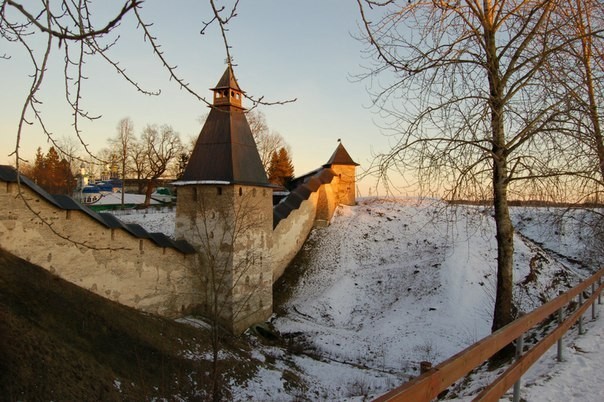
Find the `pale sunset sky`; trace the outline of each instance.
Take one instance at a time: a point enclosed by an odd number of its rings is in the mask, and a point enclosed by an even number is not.
[[[320,166],[327,161],[340,139],[355,161],[368,168],[373,152],[388,150],[388,139],[380,133],[379,116],[371,109],[366,87],[370,82],[356,82],[352,77],[372,62],[363,57],[364,45],[352,36],[359,34],[357,2],[350,0],[242,0],[236,17],[227,25],[236,76],[242,89],[255,98],[262,96],[268,101],[298,98],[295,103],[261,108],[270,129],[279,132],[291,147],[296,176],[301,175]],[[121,39],[110,53],[143,88],[162,91],[160,96],[142,95],[116,73],[115,69],[97,57],[88,59],[81,103],[90,113],[102,116],[93,122],[82,122],[83,138],[93,152],[107,146],[107,138],[115,136],[118,121],[127,116],[133,120],[137,137],[147,124],[171,125],[186,142],[201,131],[200,117],[207,113],[207,106],[168,80],[168,72],[161,66],[132,17],[128,16],[115,31]],[[211,102],[211,88],[216,84],[226,68],[224,47],[216,25],[200,36],[202,26],[212,15],[207,1],[172,1],[148,0],[143,4],[142,15],[148,21],[170,64],[178,66],[176,72],[200,94]],[[0,53],[11,57],[7,60],[0,59],[2,90],[0,94],[0,164],[14,164],[14,158],[8,156],[15,148],[18,119],[31,83],[31,64],[22,47],[2,41]],[[45,122],[55,138],[74,137],[71,112],[65,102],[63,71],[63,50],[57,43],[39,97]],[[32,159],[38,145],[45,152],[50,145],[37,124],[24,129],[20,152],[23,157]],[[102,25],[116,9],[99,9],[94,15]],[[366,177],[360,184],[361,195],[367,195],[374,180]]]

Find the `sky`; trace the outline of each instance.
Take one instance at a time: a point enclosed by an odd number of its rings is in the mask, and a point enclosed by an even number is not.
[[[241,88],[253,97],[273,101],[297,99],[295,103],[259,108],[265,115],[269,128],[281,134],[290,146],[296,175],[301,175],[320,166],[328,160],[340,139],[354,160],[361,164],[359,172],[370,165],[372,153],[388,150],[388,141],[378,129],[379,118],[371,108],[366,82],[359,82],[352,78],[371,62],[363,57],[364,45],[352,36],[358,34],[358,9],[355,1],[325,0],[255,0],[240,2],[237,15],[229,24],[229,38],[237,78]],[[116,73],[115,69],[98,58],[88,59],[81,102],[91,115],[101,116],[94,121],[81,123],[83,140],[93,152],[107,146],[107,139],[115,135],[118,120],[130,116],[138,136],[147,124],[170,125],[186,140],[197,136],[201,129],[200,117],[207,113],[207,106],[170,80],[131,16],[124,19],[116,32],[121,38],[110,52],[143,88],[155,91],[161,90],[161,96],[150,96],[139,93]],[[144,19],[154,24],[151,28],[170,64],[177,66],[176,72],[201,95],[211,101],[211,88],[217,83],[226,67],[226,54],[217,27],[213,27],[204,35],[199,34],[203,25],[212,15],[207,2],[186,0],[170,2],[148,0],[141,10]],[[3,79],[0,97],[0,163],[15,163],[9,155],[14,149],[20,112],[31,83],[31,65],[23,49],[3,40],[0,53],[11,57],[7,60],[0,59],[0,72]],[[71,113],[65,102],[62,48],[57,43],[39,98],[45,122],[55,138],[75,137]],[[24,129],[20,151],[23,157],[32,158],[38,145],[45,151],[50,145],[37,124]],[[114,11],[105,1],[93,16],[105,22]],[[374,179],[364,179],[360,184],[361,195],[368,195]]]

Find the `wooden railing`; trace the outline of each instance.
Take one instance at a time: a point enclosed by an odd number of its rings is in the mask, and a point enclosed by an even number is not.
[[[556,313],[559,325],[524,354],[520,354],[504,373],[475,397],[474,401],[496,401],[516,383],[521,377],[554,343],[558,342],[558,359],[562,357],[562,336],[570,329],[573,324],[579,321],[579,333],[582,333],[582,316],[591,305],[592,311],[592,318],[596,319],[595,303],[601,304],[601,293],[604,287],[603,280],[604,268],[597,273],[560,296],[516,320],[434,367],[425,373],[380,397],[376,401],[392,401],[427,402],[432,400],[454,383],[482,364],[499,351],[515,340],[521,345],[525,333]],[[563,320],[563,309],[576,298],[578,299],[578,308]],[[589,291],[590,297],[584,301],[582,296]]]

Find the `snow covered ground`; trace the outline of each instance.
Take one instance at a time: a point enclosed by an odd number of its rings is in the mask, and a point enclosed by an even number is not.
[[[490,329],[495,287],[496,251],[493,220],[489,208],[473,206],[448,207],[437,201],[410,199],[374,199],[362,199],[357,206],[339,208],[330,226],[314,230],[305,248],[306,257],[300,278],[282,313],[272,320],[273,327],[305,353],[291,354],[280,348],[258,345],[258,360],[274,362],[274,369],[261,369],[258,376],[244,386],[233,386],[238,399],[275,400],[290,400],[302,397],[314,400],[361,400],[367,396],[377,396],[416,375],[420,361],[427,360],[436,364],[487,335]],[[590,274],[583,261],[588,254],[585,246],[589,238],[575,218],[565,221],[551,219],[556,211],[538,208],[515,208],[514,223],[519,232],[515,240],[515,298],[521,311],[529,311]],[[578,340],[574,334],[567,336],[567,362],[555,365],[551,352],[524,377],[523,397],[528,401],[562,400],[575,401],[602,400],[604,379],[604,349],[600,346],[604,330],[603,319],[587,325],[589,332]],[[139,223],[151,231],[160,231],[172,236],[174,228],[174,212],[119,216],[125,221]],[[308,386],[303,395],[289,388],[287,381],[281,374],[285,368],[296,371]],[[585,384],[580,390],[574,383]]]
[[[521,396],[527,401],[534,402],[549,402],[553,401],[576,402],[599,402],[604,401],[604,322],[602,306],[600,306],[600,316],[594,321],[587,322],[585,326],[587,332],[581,336],[577,336],[576,330],[566,336],[563,357],[564,361],[559,364],[556,360],[556,347],[551,348],[536,365],[532,367],[522,380]],[[588,312],[586,319],[591,317]]]

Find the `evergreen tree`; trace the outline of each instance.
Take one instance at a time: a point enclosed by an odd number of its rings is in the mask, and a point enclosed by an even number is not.
[[[53,146],[48,151],[45,156],[39,146],[36,153],[34,165],[31,171],[31,179],[44,189],[51,194],[70,194],[74,186],[74,179],[69,162],[65,159],[60,159],[59,155]]]
[[[45,181],[43,177],[45,171],[44,166],[44,155],[42,151],[41,147],[38,147],[36,152],[34,164],[30,174],[30,178],[39,185],[41,185],[41,181]]]
[[[294,174],[294,170],[292,162],[288,152],[286,148],[283,147],[272,153],[268,171],[268,179],[270,183],[283,186],[285,187],[289,181],[293,180]]]
[[[50,148],[46,154],[44,160],[45,180],[41,181],[40,185],[47,191],[52,194],[56,194],[60,192],[58,190],[61,185],[61,180],[59,170],[60,160],[59,156],[54,147],[50,147]]]

